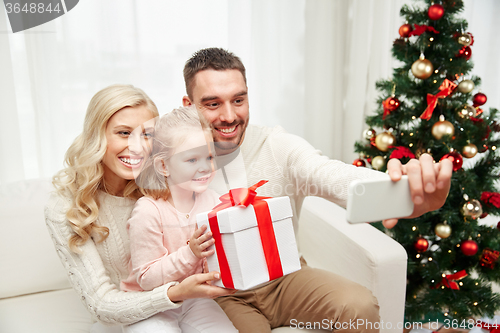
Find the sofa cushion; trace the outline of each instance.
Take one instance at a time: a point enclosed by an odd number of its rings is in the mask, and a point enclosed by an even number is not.
[[[0,298],[52,290],[64,289],[69,287],[67,276],[60,261],[46,227],[44,219],[44,208],[53,189],[50,179],[37,179],[5,184],[0,186],[0,238],[0,275],[2,279],[0,286]]]
[[[62,290],[45,292],[41,293],[10,298],[0,300],[0,332],[19,333],[33,332],[42,333],[88,333],[90,329],[92,321],[89,313],[79,299],[76,293],[71,288]]]

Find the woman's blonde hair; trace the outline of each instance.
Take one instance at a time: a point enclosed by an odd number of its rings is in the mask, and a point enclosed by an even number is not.
[[[145,164],[140,174],[136,179],[136,183],[139,187],[142,194],[149,196],[155,199],[162,199],[167,200],[170,195],[170,191],[163,170],[163,163],[175,153],[176,148],[182,144],[194,130],[203,130],[206,136],[208,141],[212,141],[210,126],[203,116],[202,117],[194,106],[177,108],[161,117],[155,124],[154,138],[152,152]]]
[[[97,199],[98,190],[104,188],[104,170],[101,162],[106,152],[107,144],[105,131],[109,120],[115,113],[127,107],[145,106],[151,113],[153,117],[158,117],[158,111],[156,105],[142,90],[131,85],[112,85],[101,90],[93,96],[88,106],[85,118],[83,131],[72,143],[65,155],[65,168],[57,173],[53,178],[53,184],[60,194],[71,197],[72,203],[66,214],[71,227],[75,234],[70,237],[69,244],[71,251],[79,252],[78,246],[82,245],[94,234],[100,235],[99,241],[104,241],[109,233],[109,229],[96,223],[98,217],[99,203]],[[124,191],[124,196],[137,199],[141,194],[134,180],[130,180]]]

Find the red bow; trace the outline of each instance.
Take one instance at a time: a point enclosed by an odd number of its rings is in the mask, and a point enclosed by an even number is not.
[[[492,333],[500,333],[500,325],[486,323],[479,320],[478,320],[476,324],[476,326],[487,330]]]
[[[445,275],[440,283],[432,289],[439,288],[440,286],[444,286],[451,289],[455,290],[459,290],[459,285],[454,281],[457,281],[467,276],[468,275],[465,270],[462,270],[458,272],[453,274],[447,275]]]
[[[444,98],[450,95],[457,86],[458,85],[449,80],[445,79],[439,88],[440,92],[437,95],[427,94],[427,100],[428,106],[419,118],[424,119],[428,120],[431,119],[432,114],[437,104],[439,98]]]
[[[418,36],[427,31],[429,31],[437,34],[440,33],[433,28],[433,27],[425,25],[420,25],[414,24],[415,28],[415,29],[410,32],[409,32],[408,36],[418,35]]]
[[[270,280],[283,276],[282,267],[271,218],[268,205],[263,199],[269,199],[269,197],[256,196],[256,189],[269,181],[262,180],[249,188],[242,188],[232,189],[227,193],[220,197],[222,203],[216,206],[208,215],[209,222],[215,243],[216,250],[218,259],[222,282],[226,288],[234,289],[234,285],[226,254],[222,245],[222,241],[217,218],[217,212],[230,207],[241,205],[247,207],[252,204],[257,218],[257,223],[263,248],[264,254],[268,268],[269,276]]]

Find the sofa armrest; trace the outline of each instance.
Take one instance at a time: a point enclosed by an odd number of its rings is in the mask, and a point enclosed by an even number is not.
[[[380,315],[383,322],[380,332],[401,332],[404,324],[404,315],[406,280],[407,255],[405,249],[397,242],[369,224],[349,224],[346,220],[346,213],[344,209],[324,199],[316,197],[307,197],[302,207],[299,223],[299,249],[310,266],[327,270],[348,278],[370,289],[378,300],[380,307]]]

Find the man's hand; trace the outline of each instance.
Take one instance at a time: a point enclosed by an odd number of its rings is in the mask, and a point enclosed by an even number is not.
[[[205,250],[209,247],[214,244],[215,240],[212,238],[212,234],[210,231],[206,233],[207,225],[202,225],[201,227],[196,229],[191,237],[189,241],[189,246],[194,255],[198,258],[202,259],[211,255],[215,253],[215,249],[209,250]]]
[[[407,175],[409,182],[412,199],[414,206],[414,210],[412,214],[405,218],[414,218],[420,216],[424,213],[438,209],[444,205],[450,188],[453,166],[451,160],[445,159],[435,164],[432,157],[428,154],[422,154],[419,159],[413,159],[403,166],[398,159],[391,159],[388,163],[388,171],[390,178],[394,181],[400,180],[402,175]],[[394,227],[398,221],[397,219],[389,219],[383,221],[383,225],[388,228]]]

